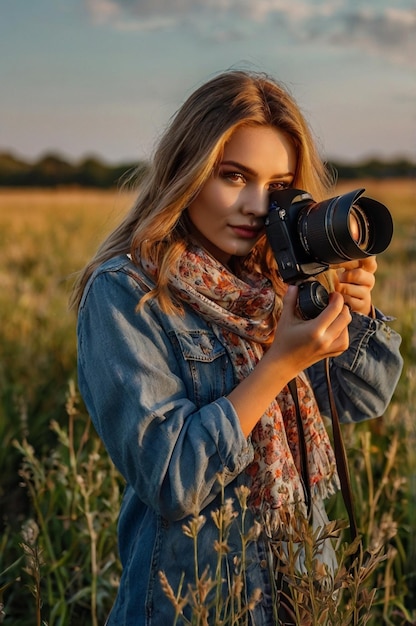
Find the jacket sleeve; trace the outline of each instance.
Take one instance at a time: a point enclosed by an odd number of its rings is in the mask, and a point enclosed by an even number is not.
[[[142,501],[168,519],[180,519],[203,508],[215,497],[219,490],[217,474],[223,472],[228,483],[247,466],[253,457],[252,447],[244,436],[232,404],[223,396],[198,409],[187,395],[175,353],[161,322],[163,315],[158,308],[147,305],[137,313],[136,307],[142,294],[136,282],[124,271],[99,273],[87,286],[78,316],[78,359],[79,387],[92,420],[114,463]]]
[[[361,421],[383,415],[392,397],[402,371],[403,361],[399,349],[401,341],[401,336],[385,323],[385,318],[378,314],[377,319],[354,313],[349,327],[350,343],[349,348],[339,356],[330,360],[330,379],[340,419],[344,423]],[[324,362],[319,362],[306,370],[321,411],[325,416],[330,416],[330,412]]]

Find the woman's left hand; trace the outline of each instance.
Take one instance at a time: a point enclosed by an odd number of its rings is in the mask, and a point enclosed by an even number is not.
[[[349,306],[352,311],[366,315],[370,315],[372,310],[371,290],[373,289],[375,282],[375,274],[377,267],[377,263],[375,255],[364,259],[354,260],[346,263],[336,269],[335,285],[335,291],[339,292],[343,296],[345,303]]]

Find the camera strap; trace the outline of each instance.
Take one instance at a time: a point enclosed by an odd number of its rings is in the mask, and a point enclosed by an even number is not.
[[[337,469],[340,481],[342,495],[349,519],[350,529],[350,535],[352,543],[358,536],[358,532],[353,501],[348,462],[344,442],[342,436],[339,417],[334,398],[330,377],[329,358],[325,359],[325,370],[331,414],[334,450]]]
[[[333,441],[336,464],[340,482],[342,495],[349,519],[351,543],[357,538],[358,532],[355,515],[348,463],[344,442],[342,436],[339,417],[335,402],[330,378],[329,363],[329,359],[325,359],[325,370],[331,414],[333,435]],[[307,459],[307,453],[306,444],[300,410],[296,382],[294,379],[287,383],[295,405],[299,444],[300,463],[305,494],[308,516],[309,520],[311,518],[312,510],[311,492]]]
[[[301,472],[301,476],[305,497],[305,501],[307,509],[308,518],[311,522],[312,510],[312,505],[311,490],[307,457],[307,451],[302,420],[300,409],[296,380],[293,379],[287,384],[295,406],[296,419],[299,443],[299,453]]]

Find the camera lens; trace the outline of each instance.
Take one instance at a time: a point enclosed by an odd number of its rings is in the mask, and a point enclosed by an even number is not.
[[[310,203],[300,211],[297,225],[298,231],[303,247],[313,258],[329,264],[341,263],[346,260],[358,259],[377,254],[385,250],[390,243],[393,231],[393,223],[390,213],[386,207],[373,199],[364,197],[358,198],[361,191],[355,191],[318,203]]]
[[[364,212],[357,205],[353,205],[349,214],[348,221],[348,227],[351,237],[361,250],[367,250],[370,238],[370,228]]]
[[[325,309],[329,301],[329,294],[323,285],[318,281],[306,281],[299,285],[297,308],[300,315],[304,320],[314,319],[316,317]]]

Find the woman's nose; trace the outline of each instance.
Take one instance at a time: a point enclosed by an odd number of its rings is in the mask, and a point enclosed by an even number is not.
[[[268,202],[268,190],[263,188],[261,189],[254,189],[249,192],[246,197],[244,203],[244,213],[249,214],[255,215],[259,217],[263,217],[267,214],[268,208],[267,206]]]

